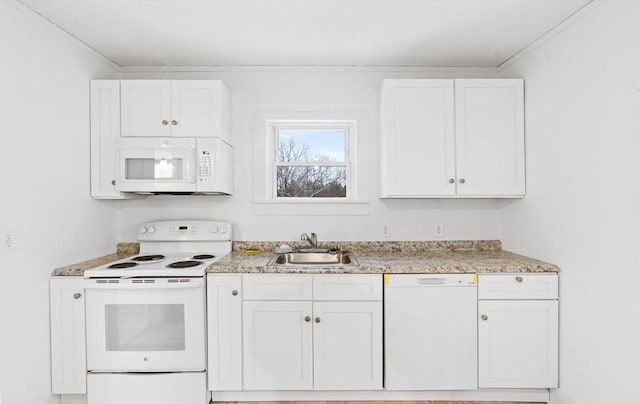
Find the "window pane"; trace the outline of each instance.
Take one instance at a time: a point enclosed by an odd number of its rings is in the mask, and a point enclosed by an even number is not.
[[[277,197],[337,197],[346,198],[346,167],[337,167],[325,166],[321,167],[301,166],[277,166]]]
[[[282,162],[344,162],[346,157],[345,148],[345,130],[299,129],[280,129],[278,132],[278,159]]]

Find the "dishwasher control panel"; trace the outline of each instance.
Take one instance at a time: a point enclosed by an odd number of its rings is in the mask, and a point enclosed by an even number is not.
[[[384,284],[388,287],[411,287],[430,286],[453,287],[468,286],[472,287],[477,286],[477,274],[384,274]]]

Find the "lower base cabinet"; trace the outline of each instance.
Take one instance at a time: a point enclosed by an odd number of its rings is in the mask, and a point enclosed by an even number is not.
[[[382,341],[382,275],[244,275],[208,274],[209,389],[213,391],[239,391],[382,390]]]
[[[313,306],[314,322],[313,336],[314,354],[314,390],[382,390],[382,302],[314,302]]]
[[[313,377],[312,324],[311,320],[312,310],[312,301],[245,301],[243,304],[244,390],[313,390]]]
[[[50,279],[51,365],[51,386],[52,394],[85,394],[87,372],[86,367],[84,281],[83,277],[55,277]]]
[[[558,324],[557,275],[543,274],[501,274],[479,276],[478,329],[478,338],[479,388],[558,388]]]

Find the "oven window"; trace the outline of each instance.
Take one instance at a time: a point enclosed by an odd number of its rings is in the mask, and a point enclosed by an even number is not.
[[[106,304],[105,309],[106,351],[183,351],[185,347],[185,317],[183,304]]]
[[[183,160],[178,158],[127,158],[125,161],[125,178],[129,180],[153,180],[157,179],[176,180],[182,179],[183,175]]]

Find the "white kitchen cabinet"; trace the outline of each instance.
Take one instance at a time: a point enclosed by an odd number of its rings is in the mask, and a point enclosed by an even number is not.
[[[461,196],[523,196],[525,192],[524,98],[522,79],[456,79],[455,84],[456,163],[457,179],[457,194]]]
[[[456,185],[455,181],[449,182],[455,175],[454,95],[452,80],[393,79],[383,81],[380,111],[381,121],[381,164],[382,196],[387,197],[419,197],[432,195],[445,196],[455,196]]]
[[[314,390],[380,390],[382,386],[382,302],[313,302]]]
[[[91,80],[90,85],[91,135],[91,196],[95,199],[125,199],[140,198],[141,196],[121,192],[116,189],[116,142],[120,135],[120,80]]]
[[[208,389],[214,391],[235,391],[242,390],[242,275],[210,274],[207,277],[207,308],[208,330]]]
[[[301,274],[291,275],[243,275],[242,293],[243,299],[243,390],[382,390],[382,280],[380,275],[313,275]],[[215,331],[210,321],[210,333]]]
[[[221,80],[121,80],[121,112],[122,118],[121,135],[137,137],[144,136],[163,137],[167,136],[180,137],[218,137],[230,143],[230,118],[229,91]]]
[[[381,137],[381,185],[382,197],[397,198],[442,197],[522,197],[525,192],[524,159],[524,118],[523,81],[519,79],[460,79],[452,80],[410,79],[384,79],[381,91],[380,117]]]
[[[557,275],[543,274],[522,275],[518,274],[500,275],[479,275],[479,285],[492,285],[491,291],[480,286],[478,307],[479,317],[478,326],[479,388],[558,388],[558,320]],[[500,299],[490,300],[501,295],[508,295],[510,299]],[[518,299],[517,290],[522,290],[522,299]]]
[[[87,372],[86,367],[85,332],[84,285],[83,277],[55,277],[50,280],[50,323],[51,341],[51,386],[52,394],[86,394],[86,382]]]
[[[312,312],[312,303],[308,301],[244,301],[243,307],[244,379],[244,390],[313,390],[313,383]]]

